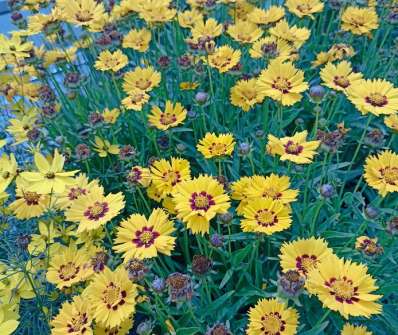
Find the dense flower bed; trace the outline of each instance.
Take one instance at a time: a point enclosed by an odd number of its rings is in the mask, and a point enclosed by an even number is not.
[[[4,129],[1,141],[0,176],[1,222],[0,237],[0,334],[64,334],[291,335],[341,334],[345,335],[398,334],[397,308],[398,156],[398,90],[397,86],[398,52],[398,2],[394,0],[296,0],[276,1],[236,0],[8,0],[16,30],[0,37],[0,87]]]

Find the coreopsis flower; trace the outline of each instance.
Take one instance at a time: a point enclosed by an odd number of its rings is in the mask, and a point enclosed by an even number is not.
[[[5,191],[17,175],[18,164],[17,163],[15,157],[13,153],[12,153],[8,156],[7,154],[3,154],[0,158],[0,192],[1,192]]]
[[[341,26],[342,31],[349,31],[353,34],[358,35],[371,35],[371,31],[378,28],[378,17],[375,8],[370,7],[366,8],[361,8],[352,6],[348,6],[344,11],[341,18],[342,21]]]
[[[317,266],[323,259],[327,258],[333,254],[333,251],[328,246],[326,241],[320,238],[311,237],[307,239],[300,239],[287,243],[286,242],[281,246],[279,258],[281,267],[284,272],[291,270],[294,270],[305,276],[306,276],[309,271]]]
[[[52,65],[56,65],[68,63],[73,62],[76,58],[76,56],[77,48],[73,46],[67,49],[57,49],[47,50],[44,55],[43,61],[43,65],[46,69],[47,68]]]
[[[253,177],[240,177],[237,181],[233,182],[230,187],[232,192],[231,197],[231,199],[241,201],[236,209],[236,210],[239,215],[244,215],[242,214],[242,210],[247,203],[248,199],[247,192],[248,187],[252,184],[252,181]]]
[[[383,249],[378,242],[378,238],[371,238],[367,236],[359,236],[356,240],[355,244],[355,248],[360,251],[364,253],[367,256],[373,257],[379,255],[383,253]]]
[[[230,70],[238,64],[240,60],[241,54],[241,50],[235,50],[227,45],[226,45],[216,48],[215,52],[208,56],[208,65],[212,67],[217,69],[220,73],[224,73]]]
[[[274,334],[283,335],[293,335],[297,333],[298,319],[299,315],[295,309],[287,306],[287,304],[276,299],[272,298],[273,299],[262,299],[258,301],[254,307],[251,307],[248,313],[249,319],[249,323],[245,333],[248,335]]]
[[[259,25],[266,25],[277,22],[282,19],[285,15],[285,11],[283,7],[279,6],[270,6],[269,8],[265,9],[259,8],[257,7],[252,10],[247,17],[249,21]]]
[[[359,80],[352,84],[346,91],[347,97],[356,107],[362,114],[371,113],[378,116],[384,114],[388,115],[398,113],[398,88],[396,88],[388,81],[383,79],[363,80]]]
[[[284,204],[279,200],[274,200],[270,198],[259,198],[255,199],[249,199],[242,211],[243,218],[241,221],[241,227],[244,232],[251,232],[260,233],[268,235],[288,229],[291,225],[292,221],[291,216],[291,210],[289,206]]]
[[[73,176],[79,171],[77,170],[65,172],[63,169],[65,158],[59,154],[57,149],[55,149],[53,158],[49,161],[39,152],[35,152],[34,157],[35,165],[38,171],[34,172],[22,172],[20,176],[29,183],[29,191],[36,192],[41,194],[58,193],[62,193],[67,185],[70,185],[74,183]]]
[[[130,317],[121,322],[121,324],[117,326],[112,327],[108,327],[103,325],[99,323],[95,324],[94,329],[94,334],[97,335],[128,335],[131,328],[133,327],[134,323],[133,319]]]
[[[133,71],[128,72],[124,75],[123,90],[128,94],[135,94],[137,89],[138,89],[144,92],[148,92],[159,85],[161,80],[161,74],[155,70],[152,66],[144,68],[140,67],[136,67]]]
[[[111,193],[105,196],[102,192],[93,192],[79,198],[79,201],[73,202],[69,208],[65,210],[65,220],[79,223],[77,233],[81,233],[87,231],[95,230],[106,224],[109,221],[119,214],[124,207],[125,203],[123,194],[120,192],[115,194]]]
[[[148,0],[141,3],[140,7],[138,11],[140,17],[148,23],[151,24],[161,23],[171,21],[175,16],[177,12],[175,9],[170,8],[170,0]]]
[[[21,220],[34,218],[43,215],[46,211],[50,209],[50,196],[46,194],[41,194],[34,191],[29,191],[29,184],[23,182],[19,182],[16,189],[15,200],[9,205],[9,209],[12,211],[16,218]]]
[[[389,193],[394,192],[398,192],[398,155],[390,150],[387,150],[373,156],[369,156],[366,158],[365,165],[364,169],[365,169],[364,177],[368,185],[377,190],[382,197],[384,197]]]
[[[175,244],[176,238],[170,235],[175,231],[173,222],[169,220],[167,213],[162,209],[154,209],[147,220],[144,215],[134,214],[121,222],[117,230],[117,234],[114,243],[113,250],[118,253],[121,253],[125,263],[134,258],[143,259],[156,257],[160,254],[164,254],[170,256]]]
[[[197,145],[197,150],[207,159],[216,157],[217,158],[225,156],[231,156],[234,150],[235,142],[233,135],[229,133],[217,135],[213,133],[206,133],[205,137],[200,140]]]
[[[286,6],[290,12],[299,17],[300,18],[304,18],[302,17],[308,16],[312,19],[315,19],[314,18],[313,14],[318,13],[322,11],[324,7],[324,4],[319,0],[287,0],[286,2]]]
[[[162,159],[156,161],[152,164],[150,168],[151,174],[152,184],[159,193],[160,200],[166,196],[172,193],[177,185],[182,182],[191,179],[190,164],[188,160],[177,158],[172,157],[169,161]]]
[[[346,323],[343,328],[340,334],[341,335],[372,335],[373,333],[369,331],[368,330],[365,326],[356,326]]]
[[[199,87],[199,83],[197,82],[181,82],[179,85],[180,90],[187,91],[194,90]]]
[[[396,132],[398,131],[398,114],[392,114],[385,117],[384,120],[385,125],[391,129]]]
[[[181,103],[177,103],[173,105],[171,101],[167,100],[164,111],[163,111],[157,106],[153,106],[150,114],[148,118],[150,124],[158,129],[162,130],[166,130],[170,128],[175,127],[182,123],[185,120],[187,113],[186,109],[183,107]]]
[[[268,137],[267,152],[273,156],[278,155],[282,161],[288,160],[293,162],[297,164],[307,164],[311,163],[314,157],[317,154],[316,149],[320,146],[320,141],[306,141],[308,133],[306,130],[301,132],[297,133],[290,137],[284,137],[279,139],[269,133]]]
[[[104,139],[99,138],[101,137],[95,136],[94,150],[98,153],[99,157],[103,158],[108,156],[108,154],[117,155],[120,153],[120,149],[118,145],[114,144],[111,144],[108,140]]]
[[[18,59],[22,58],[26,58],[30,56],[30,53],[33,48],[33,43],[30,41],[26,41],[15,33],[8,38],[4,35],[0,33],[0,55],[8,59],[13,59],[14,62],[16,57]]]
[[[35,124],[37,120],[37,113],[33,112],[31,113],[27,113],[27,115],[24,115],[19,118],[13,118],[9,120],[9,124],[6,130],[15,140],[15,144],[19,144],[25,142],[29,140],[29,136],[35,128]]]
[[[306,28],[299,28],[294,25],[291,28],[286,20],[280,20],[274,27],[270,28],[269,33],[273,36],[277,37],[277,38],[285,40],[291,44],[296,48],[299,48],[307,41],[310,36],[310,31]]]
[[[123,48],[131,48],[135,50],[140,52],[144,52],[148,50],[151,39],[151,31],[144,28],[142,29],[133,29],[128,32],[123,38],[123,42],[122,44]]]
[[[355,51],[353,47],[350,45],[342,43],[338,43],[338,44],[331,45],[333,46],[328,50],[328,52],[331,56],[331,60],[329,61],[339,60],[346,59],[344,58],[349,58],[355,55]]]
[[[93,0],[57,0],[56,8],[58,8],[63,14],[63,18],[68,22],[78,26],[88,27],[89,30],[94,31],[99,31],[102,27],[106,21],[106,17],[104,5]]]
[[[252,176],[251,181],[244,190],[246,195],[248,199],[262,198],[266,198],[268,197],[274,200],[280,200],[282,203],[287,204],[296,201],[298,194],[298,190],[290,188],[290,180],[289,176],[280,176],[273,173],[268,176]]]
[[[144,91],[138,88],[132,88],[127,97],[122,100],[122,104],[126,109],[130,109],[136,111],[141,111],[144,105],[148,103],[150,96]]]
[[[12,335],[18,327],[19,325],[19,320],[18,322],[19,315],[20,314],[15,311],[14,312],[14,308],[15,307],[10,304],[2,304],[0,307],[0,333],[3,335]]]
[[[92,318],[91,307],[88,301],[84,299],[80,296],[75,296],[71,302],[64,302],[61,307],[59,313],[52,319],[51,324],[52,327],[51,334],[55,335],[74,334],[82,334],[91,335],[93,334],[92,327]]]
[[[246,44],[248,43],[252,43],[259,39],[264,33],[262,29],[258,27],[255,23],[251,22],[240,20],[233,24],[228,26],[227,32],[235,41]]]
[[[376,302],[381,296],[372,293],[378,288],[375,283],[375,280],[367,273],[368,269],[365,265],[352,262],[348,260],[341,259],[336,256],[331,256],[324,259],[318,264],[316,268],[311,269],[307,274],[306,287],[309,293],[316,295],[325,307],[338,312],[345,318],[352,316],[363,316],[368,318],[375,314],[380,314],[382,310],[382,305]]]
[[[77,249],[76,244],[70,244],[69,247],[62,246],[55,254],[50,256],[50,263],[46,275],[47,281],[57,286],[58,289],[69,287],[79,282],[87,280],[93,273],[92,269],[89,267],[90,257],[83,248]]]
[[[169,275],[166,280],[166,284],[168,289],[169,295],[169,300],[172,302],[179,302],[188,301],[192,299],[193,293],[193,286],[192,279],[187,275],[177,272],[176,272]]]
[[[47,35],[57,31],[60,26],[60,22],[63,17],[62,12],[56,7],[51,10],[50,14],[45,14],[39,13],[29,16],[28,21],[28,29],[29,35],[33,35],[38,34],[43,32]]]
[[[39,234],[30,234],[30,241],[27,248],[29,253],[34,256],[38,256],[41,253],[45,252],[47,246],[53,246],[56,238],[60,237],[60,233],[56,228],[54,222],[50,222],[38,221]],[[53,250],[49,250],[50,255],[54,254]],[[59,246],[54,249],[59,249]]]
[[[223,31],[223,26],[216,21],[215,19],[211,18],[210,18],[205,21],[203,20],[196,22],[191,30],[192,38],[192,40],[197,42],[201,39],[213,39],[221,35]]]
[[[278,58],[282,61],[291,60],[292,57],[295,57],[296,52],[295,48],[291,46],[288,42],[282,39],[279,39],[274,36],[269,36],[262,38],[253,43],[252,47],[249,51],[251,57],[256,59],[261,58],[267,59],[269,60]]]
[[[290,106],[301,100],[302,96],[302,93],[308,89],[308,85],[304,78],[304,73],[302,70],[296,69],[292,63],[283,63],[280,59],[276,59],[271,61],[267,69],[262,71],[258,79],[258,84],[261,94],[271,98],[279,102],[283,105]]]
[[[191,10],[187,10],[183,12],[179,12],[178,15],[178,21],[179,25],[183,28],[187,28],[192,29],[197,23],[202,22],[203,22],[203,14],[195,8]]]
[[[114,124],[117,120],[120,115],[120,109],[118,108],[108,109],[110,108],[105,108],[101,114],[105,123],[112,124]]]
[[[218,214],[223,214],[227,212],[230,206],[230,201],[229,196],[225,194],[223,186],[213,178],[205,175],[202,175],[192,180],[184,181],[176,185],[175,189],[172,194],[175,205],[175,209],[177,212],[177,217],[185,223],[187,228],[191,230],[193,234],[200,234],[209,233],[210,227],[210,221]]]
[[[323,84],[328,87],[335,90],[345,92],[345,90],[358,80],[362,79],[362,74],[353,72],[350,62],[346,61],[342,61],[336,65],[330,62],[326,64],[326,66],[321,70],[320,75],[321,79],[323,80]]]
[[[116,50],[116,51],[112,53],[112,52],[108,50],[103,50],[99,55],[95,63],[95,68],[101,71],[111,71],[116,72],[120,70],[125,67],[128,63],[128,57],[120,50]]]
[[[144,187],[148,187],[152,180],[149,168],[145,168],[140,166],[133,166],[128,173],[127,178],[128,183],[132,185],[140,185]]]
[[[123,267],[119,266],[115,271],[111,271],[107,266],[101,273],[95,275],[83,294],[90,304],[92,306],[93,316],[96,322],[102,326],[111,328],[119,326],[128,319],[135,313],[136,300],[138,295],[136,285],[129,280],[127,271]]]
[[[259,89],[257,85],[257,79],[250,79],[248,80],[240,80],[231,88],[230,95],[231,104],[238,107],[242,108],[242,110],[246,112],[255,105],[262,102],[264,97],[260,93]]]

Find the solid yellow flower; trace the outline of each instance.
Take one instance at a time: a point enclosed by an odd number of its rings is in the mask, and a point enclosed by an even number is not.
[[[144,28],[139,30],[135,29],[130,30],[123,38],[123,42],[122,44],[123,48],[131,48],[135,50],[140,52],[144,52],[148,50],[150,41],[151,41],[151,31]]]
[[[357,81],[350,86],[346,91],[347,96],[349,99],[362,114],[371,113],[378,116],[381,115],[386,115],[398,113],[398,88],[396,88],[389,81],[382,79],[365,80],[363,79]]]
[[[96,62],[95,63],[95,68],[101,71],[111,71],[116,72],[120,70],[125,67],[128,63],[128,57],[120,50],[116,50],[116,51],[112,53],[112,52],[108,50],[103,50],[99,55]]]
[[[19,319],[19,313],[15,312],[13,306],[11,305],[2,304],[1,306],[0,304],[0,334],[5,335],[12,335],[17,328],[19,324],[18,317]]]
[[[280,264],[283,272],[293,270],[305,275],[312,269],[316,267],[323,259],[327,258],[333,254],[333,250],[329,248],[327,242],[321,238],[311,237],[307,239],[300,239],[287,243],[286,242],[281,246],[279,258],[280,258]]]
[[[239,107],[246,112],[255,105],[262,102],[264,98],[259,89],[257,85],[257,79],[250,79],[248,80],[239,80],[231,89],[230,96],[231,104],[235,106]]]
[[[163,111],[157,106],[153,106],[150,114],[148,118],[150,124],[158,129],[162,130],[166,130],[172,127],[175,127],[182,123],[185,120],[187,113],[186,109],[179,102],[174,105],[171,101],[167,100],[164,111]]]
[[[370,331],[364,326],[356,326],[346,323],[343,328],[340,335],[371,335],[374,334]]]
[[[99,156],[103,158],[108,156],[108,154],[118,155],[120,153],[120,149],[118,145],[112,144],[107,140],[106,139],[102,139],[96,135],[95,139],[94,150],[99,153],[98,154]]]
[[[38,171],[36,172],[22,172],[20,176],[29,183],[29,190],[35,192],[42,194],[57,193],[62,193],[65,189],[66,185],[71,185],[74,181],[72,177],[79,171],[77,170],[65,172],[63,170],[65,159],[62,155],[59,154],[57,148],[54,152],[54,155],[50,163],[40,152],[35,152],[34,157],[35,165]]]
[[[146,0],[145,2],[141,2],[141,5],[138,11],[140,17],[148,23],[150,24],[166,22],[171,21],[175,16],[177,11],[174,9],[169,7],[171,2],[168,0]]]
[[[218,23],[215,19],[211,18],[210,18],[205,21],[197,21],[191,31],[192,36],[192,40],[197,41],[201,39],[213,39],[216,37],[220,36],[222,33],[223,29],[222,25]]]
[[[378,22],[378,16],[375,8],[370,7],[364,8],[349,6],[344,11],[341,18],[342,23],[340,28],[344,31],[349,31],[356,35],[370,35],[372,30],[377,29],[379,25]]]
[[[290,27],[287,21],[285,19],[278,22],[274,27],[270,28],[269,33],[273,36],[277,37],[277,38],[285,40],[294,46],[294,47],[299,48],[309,39],[311,31],[306,28],[300,28],[294,25]]]
[[[227,32],[235,41],[246,44],[247,43],[252,43],[259,39],[263,35],[263,31],[255,23],[239,20],[234,24],[228,26]]]
[[[116,216],[123,210],[125,203],[123,194],[120,192],[115,194],[111,193],[105,196],[100,192],[93,192],[79,198],[79,201],[73,202],[71,206],[65,211],[65,220],[79,223],[77,231],[79,233],[86,231],[95,230],[104,225]]]
[[[6,154],[2,154],[0,158],[0,192],[4,192],[14,179],[16,177],[17,173],[18,166],[15,157],[13,153],[12,152],[9,156]]]
[[[313,159],[316,154],[316,149],[320,146],[320,141],[308,141],[306,140],[308,133],[306,130],[295,134],[291,137],[284,137],[279,139],[269,133],[268,137],[267,152],[273,156],[278,155],[282,161],[288,160],[293,162],[297,164],[307,164],[311,163]]]
[[[101,273],[95,275],[93,279],[82,295],[88,300],[92,308],[94,320],[98,323],[106,327],[115,327],[120,325],[134,314],[135,310],[137,295],[137,286],[129,280],[127,271],[123,267],[119,266],[115,271],[111,271],[107,266]]]
[[[184,181],[176,185],[175,189],[172,194],[175,205],[175,209],[177,212],[177,217],[184,222],[193,234],[200,234],[209,233],[210,227],[210,221],[218,214],[225,214],[228,210],[230,206],[230,201],[229,196],[225,193],[222,185],[212,177],[206,175],[202,175],[192,180]]]
[[[344,91],[354,83],[362,78],[362,74],[353,72],[351,65],[348,61],[343,61],[335,65],[331,62],[327,63],[325,67],[320,71],[320,76],[323,81],[324,85],[335,90]]]
[[[207,159],[216,157],[231,156],[234,150],[235,142],[233,135],[229,133],[225,134],[221,134],[217,135],[213,133],[206,133],[205,137],[201,139],[197,145],[197,150]]]
[[[92,318],[91,307],[88,301],[80,296],[75,296],[71,302],[64,302],[61,307],[59,313],[52,319],[51,324],[52,327],[51,334],[56,335],[60,335],[71,334],[76,335],[80,334],[91,335],[93,334],[92,327]]]
[[[294,335],[297,331],[299,313],[295,309],[287,306],[287,304],[274,298],[272,299],[262,299],[258,301],[254,307],[251,307],[248,313],[249,319],[249,323],[245,333],[248,335],[261,335],[265,334],[270,335]]]
[[[128,94],[135,94],[137,89],[138,89],[144,92],[148,92],[159,85],[161,80],[161,74],[154,69],[154,68],[150,66],[145,68],[140,67],[136,67],[133,71],[128,72],[124,75],[123,90]]]
[[[259,198],[255,199],[249,199],[246,206],[243,208],[242,213],[244,219],[241,220],[241,227],[244,232],[249,232],[262,233],[268,235],[288,229],[291,225],[292,221],[291,216],[291,210],[289,206],[284,204],[279,200],[274,200],[270,198]]]
[[[367,157],[365,163],[365,168],[364,177],[368,185],[377,190],[382,197],[384,197],[389,193],[394,192],[398,192],[398,154],[388,150],[380,153],[376,155],[372,155]]]
[[[179,88],[182,90],[195,90],[198,86],[199,88],[199,83],[197,82],[182,82],[179,84]]]
[[[300,18],[307,16],[308,16],[312,19],[315,19],[314,18],[313,14],[318,13],[322,11],[324,7],[324,4],[319,0],[287,0],[286,2],[286,6],[290,12],[294,14]]]
[[[173,222],[169,220],[168,216],[164,210],[160,209],[154,209],[147,220],[144,215],[134,214],[121,222],[117,230],[117,234],[114,243],[113,250],[118,253],[122,253],[123,260],[127,263],[130,259],[135,258],[141,259],[157,257],[159,253],[170,256],[175,244],[176,238],[170,235],[175,231]]]
[[[292,63],[283,63],[279,58],[271,61],[267,69],[262,71],[258,79],[258,85],[261,93],[265,96],[267,96],[279,102],[283,105],[291,106],[302,99],[302,93],[308,89],[308,85],[304,78],[304,73],[302,70],[296,69]]]
[[[249,21],[259,25],[266,25],[277,22],[278,21],[282,19],[285,15],[285,11],[283,7],[279,6],[270,6],[269,8],[265,9],[259,8],[257,7],[252,10],[247,17]]]
[[[212,67],[217,69],[221,73],[225,73],[233,68],[239,63],[241,55],[241,50],[235,50],[227,45],[219,47],[213,53],[208,56],[208,65]]]

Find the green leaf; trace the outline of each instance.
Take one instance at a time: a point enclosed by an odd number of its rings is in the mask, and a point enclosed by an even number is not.
[[[197,333],[201,332],[201,328],[197,327],[186,327],[182,328],[179,328],[176,332],[177,335],[190,335],[199,334]]]
[[[314,327],[310,330],[304,332],[299,335],[312,335],[325,334],[324,331],[324,329],[328,326],[329,322],[330,321],[325,321],[319,325]]]
[[[233,270],[231,269],[229,269],[225,274],[219,286],[220,289],[222,289],[227,283],[231,278],[233,274]]]

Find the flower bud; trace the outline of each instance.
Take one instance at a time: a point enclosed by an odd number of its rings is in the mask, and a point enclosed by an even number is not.
[[[379,214],[379,210],[376,208],[370,205],[368,205],[365,209],[365,214],[367,218],[371,219],[375,219],[377,218]]]
[[[199,92],[195,95],[195,99],[197,103],[201,105],[205,104],[208,100],[209,96],[206,92]]]
[[[159,277],[156,277],[152,282],[152,289],[156,292],[160,293],[161,292],[165,289],[166,284],[164,279]]]
[[[238,152],[240,156],[246,156],[250,154],[251,150],[251,146],[250,144],[246,142],[243,142],[239,144],[238,148]]]
[[[322,197],[327,198],[331,198],[334,194],[335,191],[333,186],[330,184],[322,184],[320,188],[320,193]]]
[[[318,103],[320,103],[323,99],[325,95],[326,92],[323,86],[319,85],[315,85],[315,86],[310,87],[309,94],[313,102]]]
[[[214,247],[218,248],[222,247],[224,243],[224,237],[216,233],[212,235],[211,234],[210,241],[211,245]]]

